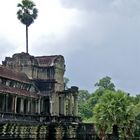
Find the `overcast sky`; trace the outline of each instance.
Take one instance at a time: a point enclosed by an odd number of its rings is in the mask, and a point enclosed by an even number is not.
[[[65,76],[70,79],[70,85],[76,85],[80,87],[80,89],[86,89],[92,92],[95,90],[94,84],[101,78],[105,76],[110,76],[118,89],[121,89],[134,95],[140,94],[140,0],[34,0],[39,11],[38,19],[29,28],[29,53],[32,55],[50,55],[61,54],[65,57],[66,65],[66,72]],[[13,53],[25,52],[25,26],[18,21],[16,16],[17,4],[21,0],[1,0],[0,9],[0,16],[1,20],[0,25],[0,60],[3,61],[5,56],[12,56]]]

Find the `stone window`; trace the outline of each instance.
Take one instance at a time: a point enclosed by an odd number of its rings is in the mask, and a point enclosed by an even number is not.
[[[2,83],[2,79],[0,77],[0,85]]]
[[[34,86],[31,86],[30,90],[31,92],[35,92],[35,90]]]
[[[10,81],[8,79],[6,82],[6,86],[10,86]]]
[[[12,87],[14,86],[14,81],[10,81],[9,86]]]
[[[47,77],[51,79],[55,78],[54,77],[54,68],[48,68],[47,71]]]
[[[6,85],[6,79],[2,79],[2,84],[5,85]]]

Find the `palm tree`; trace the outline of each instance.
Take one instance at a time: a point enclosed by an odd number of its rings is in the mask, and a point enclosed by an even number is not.
[[[22,0],[22,2],[17,4],[17,6],[19,9],[17,13],[17,17],[21,22],[22,23],[25,25],[26,25],[26,53],[28,53],[28,28],[34,21],[37,17],[38,13],[38,10],[34,7],[37,5],[33,4],[35,3],[29,0]]]
[[[135,108],[133,103],[127,93],[117,90],[119,91],[105,91],[105,94],[101,97],[99,101],[96,105],[93,110],[94,115],[93,116],[93,120],[96,126],[97,131],[100,138],[104,139],[107,138],[107,134],[111,134],[118,139],[119,139],[119,135],[120,133],[120,137],[125,140],[126,139],[133,136],[135,127],[135,115],[134,110],[136,113],[137,109],[138,108]]]

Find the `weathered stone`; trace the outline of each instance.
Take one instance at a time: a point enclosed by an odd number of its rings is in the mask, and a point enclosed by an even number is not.
[[[86,124],[82,123],[78,124],[66,123],[59,123],[41,124],[31,124],[15,123],[14,126],[14,130],[13,127],[13,123],[8,123],[10,124],[1,124],[1,129],[0,129],[2,133],[1,132],[0,138],[2,137],[3,139],[7,138],[14,139],[35,139],[52,139],[56,140],[71,139],[80,140],[78,139],[85,140],[95,140],[96,138],[96,136],[93,124]],[[11,130],[12,128],[12,132]]]

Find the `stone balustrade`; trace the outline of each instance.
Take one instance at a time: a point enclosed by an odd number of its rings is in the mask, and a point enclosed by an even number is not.
[[[27,122],[25,121],[30,122],[38,122],[42,123],[47,122],[45,123],[58,122],[64,122],[62,123],[67,122],[65,123],[72,122],[77,123],[81,122],[81,118],[80,117],[72,116],[58,116],[42,115],[36,114],[32,115],[26,114],[15,113],[7,112],[0,112],[0,122]]]

